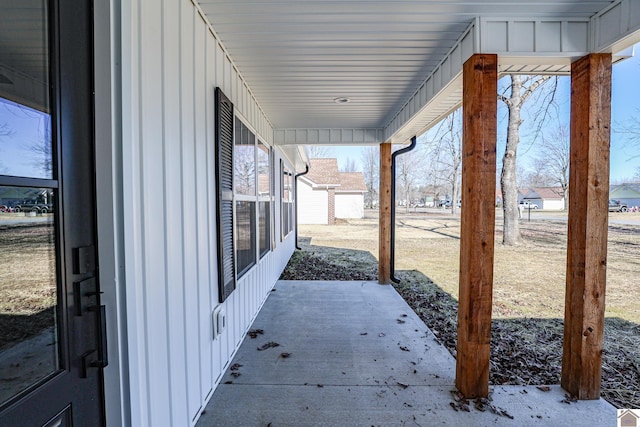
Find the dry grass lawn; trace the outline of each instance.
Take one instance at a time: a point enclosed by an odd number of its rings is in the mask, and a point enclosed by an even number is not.
[[[53,325],[54,319],[53,308],[56,304],[55,253],[54,252],[53,229],[52,224],[44,223],[29,224],[22,223],[0,226],[0,302],[0,349],[26,339]]]
[[[530,222],[522,220],[521,227],[524,243],[516,247],[502,246],[501,241],[502,237],[501,220],[497,221],[494,272],[494,318],[530,317],[545,318],[562,318],[564,314],[565,275],[566,269],[566,221],[537,219]],[[416,270],[428,277],[442,289],[457,299],[458,294],[460,218],[444,214],[428,215],[404,214],[400,212],[397,216],[396,241],[396,270]],[[606,306],[606,317],[618,317],[640,325],[640,226],[611,224],[609,230]],[[311,238],[311,245],[361,250],[366,251],[377,259],[378,243],[378,225],[376,216],[368,214],[366,219],[343,221],[335,226],[311,225],[300,225],[299,236]]]

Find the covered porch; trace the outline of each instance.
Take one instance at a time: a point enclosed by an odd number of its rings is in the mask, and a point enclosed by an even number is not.
[[[616,418],[616,409],[605,400],[571,401],[559,386],[543,387],[514,385],[493,387],[489,400],[462,400],[455,391],[455,359],[392,287],[364,281],[339,282],[333,281],[278,281],[258,315],[234,358],[230,361],[219,385],[202,414],[196,426],[223,425],[228,426],[399,425],[541,425],[573,425],[577,426],[614,425]]]
[[[105,372],[107,423],[127,425],[214,425],[393,424],[402,419],[408,425],[514,423],[508,416],[488,410],[453,411],[451,390],[456,389],[468,399],[487,398],[493,277],[496,173],[496,84],[501,74],[573,75],[571,195],[562,389],[494,388],[491,403],[525,424],[611,424],[614,408],[599,399],[605,287],[611,66],[640,38],[640,8],[634,0],[490,2],[438,1],[312,1],[134,0],[114,3],[112,23],[98,18],[97,40],[106,40],[96,51],[98,82],[114,82],[97,88],[98,117],[111,116],[112,129],[99,133],[98,146],[109,150],[113,131],[114,179],[107,164],[100,173],[118,206],[113,245],[100,250],[114,255],[111,270],[102,269],[109,318],[118,320],[108,331],[112,364]],[[464,125],[459,330],[457,362],[443,349],[391,287],[372,282],[343,284],[279,282],[270,290],[295,248],[293,181],[306,169],[305,145],[368,145],[380,148],[379,283],[388,284],[393,277],[391,146],[405,145],[462,104]],[[220,160],[220,136],[239,160],[250,134],[271,157],[261,166],[270,172],[269,191],[259,192],[260,177],[251,177],[252,186],[243,189],[237,177],[223,184],[218,172],[222,163],[228,173],[238,166],[233,157]],[[263,329],[255,339],[244,337],[249,329]],[[565,391],[581,400],[562,404]],[[269,203],[269,219],[260,213],[260,203]],[[256,350],[272,341],[280,346]],[[225,217],[227,228],[217,227]]]

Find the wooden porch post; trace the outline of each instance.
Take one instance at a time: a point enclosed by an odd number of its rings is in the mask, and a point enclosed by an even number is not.
[[[493,272],[495,216],[497,96],[497,55],[475,54],[464,63],[463,70],[463,137],[462,192],[459,299],[456,371],[456,387],[466,398],[488,397]]]
[[[602,351],[604,323],[607,253],[611,99],[611,70],[612,62],[610,54],[590,54],[573,63],[571,70],[571,98],[570,165],[568,243],[564,332],[561,385],[567,391],[580,399],[598,399],[600,395]]]
[[[391,202],[391,190],[392,180],[391,171],[392,167],[391,154],[391,143],[384,143],[380,145],[380,168],[379,213],[379,257],[378,280],[380,284],[389,284],[391,281],[390,260],[391,254]]]

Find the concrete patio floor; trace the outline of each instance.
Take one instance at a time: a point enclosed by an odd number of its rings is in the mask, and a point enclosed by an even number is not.
[[[550,391],[542,391],[534,386],[495,386],[491,396],[493,406],[512,416],[498,415],[490,410],[480,411],[470,402],[470,413],[452,409],[456,361],[392,287],[369,282],[278,281],[251,328],[265,331],[253,339],[247,335],[196,426],[434,426],[616,426],[616,409],[605,400],[562,403],[566,393],[558,386],[552,386]],[[257,350],[268,343],[278,343],[277,347]]]

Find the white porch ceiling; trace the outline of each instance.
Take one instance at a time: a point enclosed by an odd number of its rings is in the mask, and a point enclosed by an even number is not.
[[[425,103],[418,102],[417,94],[460,41],[472,24],[498,17],[506,22],[516,20],[533,22],[532,33],[545,27],[539,23],[567,21],[583,23],[584,40],[587,40],[587,23],[599,12],[619,1],[599,0],[522,0],[464,0],[196,0],[237,67],[276,129],[385,129],[388,137],[418,113],[423,114]],[[447,99],[431,107],[436,115],[446,113],[460,96],[459,88],[448,88]],[[566,69],[567,60],[554,64],[541,59],[540,63],[530,60],[531,68],[557,72]],[[519,57],[520,64],[511,69],[526,72],[528,61]],[[488,44],[477,36],[473,42],[475,50]],[[347,104],[335,104],[334,98],[350,98]],[[415,129],[422,127],[431,119],[417,120]],[[560,48],[559,55],[568,50]]]

